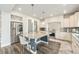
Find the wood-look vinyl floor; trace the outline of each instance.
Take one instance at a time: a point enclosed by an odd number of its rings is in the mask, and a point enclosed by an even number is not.
[[[38,44],[38,46],[37,46],[37,54],[57,54],[60,53],[60,54],[63,53],[62,51],[64,51],[64,53],[67,53],[65,51],[67,51],[68,52],[68,50],[65,50],[66,47],[64,47],[64,50],[62,49],[63,47],[62,46],[65,46],[61,42],[57,42],[57,41],[49,41],[48,44],[43,44],[42,42],[41,44]],[[6,47],[0,48],[0,54],[33,54],[27,50],[27,48],[23,47],[20,43],[16,43]],[[72,52],[69,50],[70,53]],[[70,48],[69,49],[70,49]]]
[[[24,47],[19,43],[15,43],[15,44],[5,47],[1,48],[0,50],[0,54],[30,54],[32,53],[27,50],[27,49],[23,48]],[[24,49],[24,53],[23,50],[23,49]]]

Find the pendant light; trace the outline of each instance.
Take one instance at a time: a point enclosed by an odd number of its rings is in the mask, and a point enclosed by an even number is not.
[[[32,17],[34,13],[34,4],[31,4],[32,8]]]
[[[42,17],[41,21],[44,21],[45,19],[45,11],[42,11]]]
[[[33,28],[32,27],[33,33],[32,32],[33,36],[34,38],[34,20],[32,20]],[[32,17],[34,13],[34,4],[31,4],[32,8]]]

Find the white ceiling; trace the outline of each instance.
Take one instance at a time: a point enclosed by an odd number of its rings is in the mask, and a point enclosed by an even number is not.
[[[1,4],[0,6],[0,10],[13,11],[19,12],[27,15],[41,19],[43,17],[48,18],[46,17],[51,17],[51,15],[54,16],[59,15],[63,15],[65,10],[67,14],[68,13],[71,13],[75,11],[79,8],[79,5],[77,4],[69,4],[65,5],[61,4],[34,4],[33,9],[32,11],[32,7],[31,4],[14,4],[16,5],[12,4],[6,4],[8,5],[4,4]],[[44,10],[45,13],[44,14],[42,13]],[[17,10],[20,8],[21,8],[21,10]]]
[[[14,6],[14,4],[0,4],[0,10],[2,10],[10,12]]]

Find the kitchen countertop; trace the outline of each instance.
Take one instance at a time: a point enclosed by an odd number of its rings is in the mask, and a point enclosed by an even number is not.
[[[37,39],[43,36],[47,35],[47,33],[43,31],[39,31],[41,32],[32,32],[28,34],[28,37],[33,39],[33,38]]]
[[[72,35],[79,40],[79,34],[75,33],[72,34]]]
[[[79,43],[79,34],[78,33],[74,33],[72,34],[73,36],[78,42]],[[79,45],[79,44],[78,44],[78,45]]]

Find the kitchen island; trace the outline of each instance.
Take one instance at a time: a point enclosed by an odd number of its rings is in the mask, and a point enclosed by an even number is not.
[[[43,43],[48,44],[48,34],[45,32],[32,32],[28,34],[29,42],[29,44],[27,46],[28,50],[32,52],[33,53],[37,53],[37,45],[42,42]],[[26,34],[26,36],[27,36],[27,35]]]

